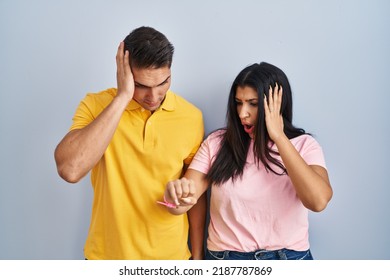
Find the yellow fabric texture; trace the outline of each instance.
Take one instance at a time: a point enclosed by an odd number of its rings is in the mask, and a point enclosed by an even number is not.
[[[129,104],[122,117],[110,144],[101,159],[91,171],[91,180],[94,192],[91,223],[84,251],[86,259],[187,259],[191,256],[188,247],[188,222],[186,214],[177,216],[169,214],[165,206],[155,203],[162,200],[166,183],[170,180],[179,178],[184,164],[190,163],[204,137],[204,128],[202,114],[199,109],[171,91],[168,91],[162,105],[152,114],[133,100]],[[112,88],[101,92],[87,95],[80,104],[74,116],[71,130],[83,128],[96,118],[100,113],[112,100],[116,94],[116,89]]]

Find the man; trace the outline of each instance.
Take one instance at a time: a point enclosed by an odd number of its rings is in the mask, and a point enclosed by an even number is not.
[[[187,259],[191,257],[188,247],[188,229],[203,231],[205,213],[194,215],[189,214],[190,222],[184,217],[170,215],[158,201],[163,200],[165,185],[170,180],[179,178],[192,159],[204,137],[204,127],[201,111],[181,97],[170,91],[171,77],[171,66],[174,48],[163,34],[150,27],[139,27],[131,32],[119,46],[116,58],[117,68],[117,89],[113,88],[87,95],[80,104],[74,116],[72,125],[69,132],[58,145],[55,151],[55,158],[59,175],[68,182],[76,183],[90,171],[94,195],[90,228],[84,249],[85,259]],[[198,250],[191,255],[194,259],[202,258],[202,252]],[[201,240],[190,239],[198,245],[193,248],[201,248]]]

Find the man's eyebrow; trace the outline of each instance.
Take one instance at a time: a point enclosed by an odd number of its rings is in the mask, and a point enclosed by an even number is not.
[[[135,85],[138,86],[146,88],[153,88],[150,86],[144,85],[136,81],[134,81]],[[154,87],[156,87],[160,86],[164,84],[170,79],[171,75],[169,75],[164,81],[159,84]]]

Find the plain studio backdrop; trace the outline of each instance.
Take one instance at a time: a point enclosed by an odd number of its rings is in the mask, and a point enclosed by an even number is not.
[[[53,153],[56,146],[68,130],[76,108],[85,94],[116,86],[116,71],[115,56],[119,42],[133,29],[140,26],[152,26],[165,34],[175,47],[171,89],[196,104],[204,113],[206,133],[224,125],[228,93],[233,80],[240,70],[252,63],[265,61],[279,66],[289,77],[293,91],[294,109],[294,124],[313,134],[323,147],[331,182],[334,189],[334,196],[324,213],[310,213],[310,238],[312,253],[316,259],[350,260],[367,259],[390,259],[390,236],[388,167],[389,149],[389,116],[385,111],[390,103],[390,95],[388,86],[390,58],[390,0],[273,1],[242,0],[238,1],[183,1],[177,0],[101,1],[44,1],[0,0],[0,259],[83,259],[83,248],[88,229],[91,212],[92,192],[89,175],[77,184],[66,183],[57,174]]]

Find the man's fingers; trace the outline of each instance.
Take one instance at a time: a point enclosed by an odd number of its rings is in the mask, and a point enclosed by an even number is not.
[[[123,61],[124,51],[124,42],[120,42],[120,44],[119,44],[117,53],[116,57],[117,63],[120,63],[118,62]]]
[[[118,78],[119,78],[123,75],[124,71],[123,59],[124,55],[124,44],[125,43],[121,42],[118,47],[117,55],[116,55],[117,73]]]
[[[128,75],[132,75],[130,64],[131,64],[130,62],[131,58],[128,50],[125,51],[124,60],[124,69],[126,77]]]

